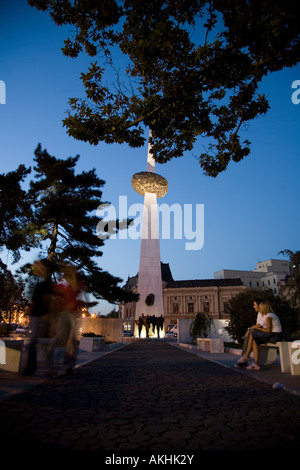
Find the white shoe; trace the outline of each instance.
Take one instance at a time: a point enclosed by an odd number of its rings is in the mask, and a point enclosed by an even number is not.
[[[254,363],[253,363],[249,366],[245,368],[248,370],[260,370],[261,368],[258,364]]]
[[[240,364],[244,364],[248,363],[251,359],[244,355],[237,361],[239,365]]]

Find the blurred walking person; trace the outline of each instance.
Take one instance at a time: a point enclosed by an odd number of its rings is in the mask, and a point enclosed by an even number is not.
[[[39,332],[40,327],[44,318],[51,312],[54,292],[51,278],[52,274],[52,265],[47,258],[33,262],[32,269],[33,274],[43,279],[37,283],[34,289],[31,300],[32,302],[30,314],[30,340],[28,348],[28,360],[27,365],[21,375],[32,375],[36,372],[37,366],[37,354],[36,350]]]
[[[77,356],[76,321],[80,313],[79,296],[83,289],[83,285],[78,275],[77,269],[71,265],[64,265],[60,267],[63,278],[57,285],[56,290],[59,300],[59,321],[58,336],[57,340],[65,346],[64,370],[67,375],[72,374],[76,364]]]

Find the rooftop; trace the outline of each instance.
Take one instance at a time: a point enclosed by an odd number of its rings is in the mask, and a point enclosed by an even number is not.
[[[171,281],[167,282],[166,288],[179,288],[200,287],[218,287],[235,286],[239,286],[243,285],[243,284],[240,278],[234,278],[230,279],[201,279],[191,280]]]

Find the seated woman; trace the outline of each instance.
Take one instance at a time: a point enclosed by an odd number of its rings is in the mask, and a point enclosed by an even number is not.
[[[260,370],[259,359],[259,345],[264,344],[269,342],[271,334],[274,338],[274,342],[280,341],[282,334],[282,329],[280,321],[277,315],[272,312],[270,305],[266,302],[262,302],[260,305],[260,311],[263,316],[264,323],[264,327],[252,329],[249,339],[248,347],[246,353],[238,360],[238,364],[247,364],[251,359],[250,357],[252,350],[254,355],[254,363],[247,367],[245,367],[249,370]]]

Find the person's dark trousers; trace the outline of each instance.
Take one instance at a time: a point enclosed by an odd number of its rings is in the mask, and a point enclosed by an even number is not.
[[[40,321],[40,317],[36,316],[32,316],[30,320],[30,331],[31,329],[30,338],[30,342],[28,348],[28,358],[27,365],[25,369],[22,374],[23,375],[29,375],[34,374],[37,368],[37,351],[36,353],[37,348],[38,332]]]

